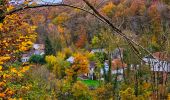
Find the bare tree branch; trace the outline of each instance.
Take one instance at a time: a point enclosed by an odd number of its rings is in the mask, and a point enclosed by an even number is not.
[[[102,15],[90,4],[88,0],[83,0],[94,12],[94,13],[104,20],[111,28],[121,36],[129,43],[131,44],[132,47],[133,45],[134,50],[137,50],[136,52],[139,52],[136,48],[133,44],[136,44],[134,45],[138,46],[144,50],[150,55],[153,56],[150,51],[149,51],[145,48],[136,42],[132,40],[130,39],[132,38],[130,38],[124,34],[121,30],[115,27],[111,22],[112,21],[110,21]]]
[[[0,15],[0,19],[4,19],[6,17],[4,16],[10,15],[14,13],[28,9],[35,8],[47,7],[51,7],[62,6],[68,7],[81,10],[90,14],[94,16],[101,21],[105,23],[106,22],[92,12],[89,11],[80,7],[77,7],[73,5],[71,5],[60,3],[55,3],[53,4],[41,4],[32,6],[30,5],[22,7],[16,8],[13,10],[9,12],[5,13],[1,16]]]

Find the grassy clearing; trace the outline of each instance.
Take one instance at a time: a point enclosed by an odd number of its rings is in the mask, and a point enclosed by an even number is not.
[[[86,79],[88,80],[77,79],[79,80],[85,84],[90,87],[92,86],[93,87],[98,87],[99,85],[99,81],[98,80],[94,80]]]

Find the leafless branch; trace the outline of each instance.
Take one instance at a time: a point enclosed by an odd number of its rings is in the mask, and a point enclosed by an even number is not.
[[[83,0],[94,12],[96,15],[97,15],[107,23],[113,30],[114,31],[124,38],[130,45],[131,43],[131,47],[132,45],[135,51],[136,49],[138,53],[139,52],[134,45],[134,44],[139,47],[146,51],[149,55],[153,56],[152,53],[142,46],[133,40],[130,39],[132,38],[130,38],[124,34],[121,30],[115,27],[111,22],[112,21],[110,21],[102,15],[90,4],[88,0]]]

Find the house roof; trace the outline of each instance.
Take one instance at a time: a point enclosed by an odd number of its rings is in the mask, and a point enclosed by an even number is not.
[[[44,54],[44,50],[35,50],[34,53],[35,54],[39,55]]]
[[[96,63],[94,62],[90,62],[90,66],[88,67],[93,68],[97,67],[96,66]]]
[[[117,58],[119,59],[113,59],[112,62],[112,70],[116,70],[118,66],[118,69],[127,67],[127,64],[123,63],[125,62],[122,63],[121,59]]]
[[[155,59],[164,60],[168,60],[169,58],[167,53],[161,52],[156,52],[152,54]]]
[[[28,54],[24,54],[23,53],[22,58],[25,57],[30,57],[30,55]]]
[[[43,44],[35,44],[34,43],[33,48],[37,50],[37,49],[40,50],[44,50],[45,49],[45,45]]]
[[[156,52],[152,54],[152,55],[153,56],[149,55],[143,58],[150,58],[157,59],[163,61],[170,61],[170,57],[167,53],[163,52]]]
[[[123,53],[124,49],[122,48],[116,48],[113,52],[112,57],[115,59],[123,57]]]

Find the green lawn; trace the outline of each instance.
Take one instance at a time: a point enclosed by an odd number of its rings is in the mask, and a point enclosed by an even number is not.
[[[77,79],[79,80],[88,86],[98,87],[99,85],[99,81],[97,80],[91,80],[89,79],[85,80]]]

